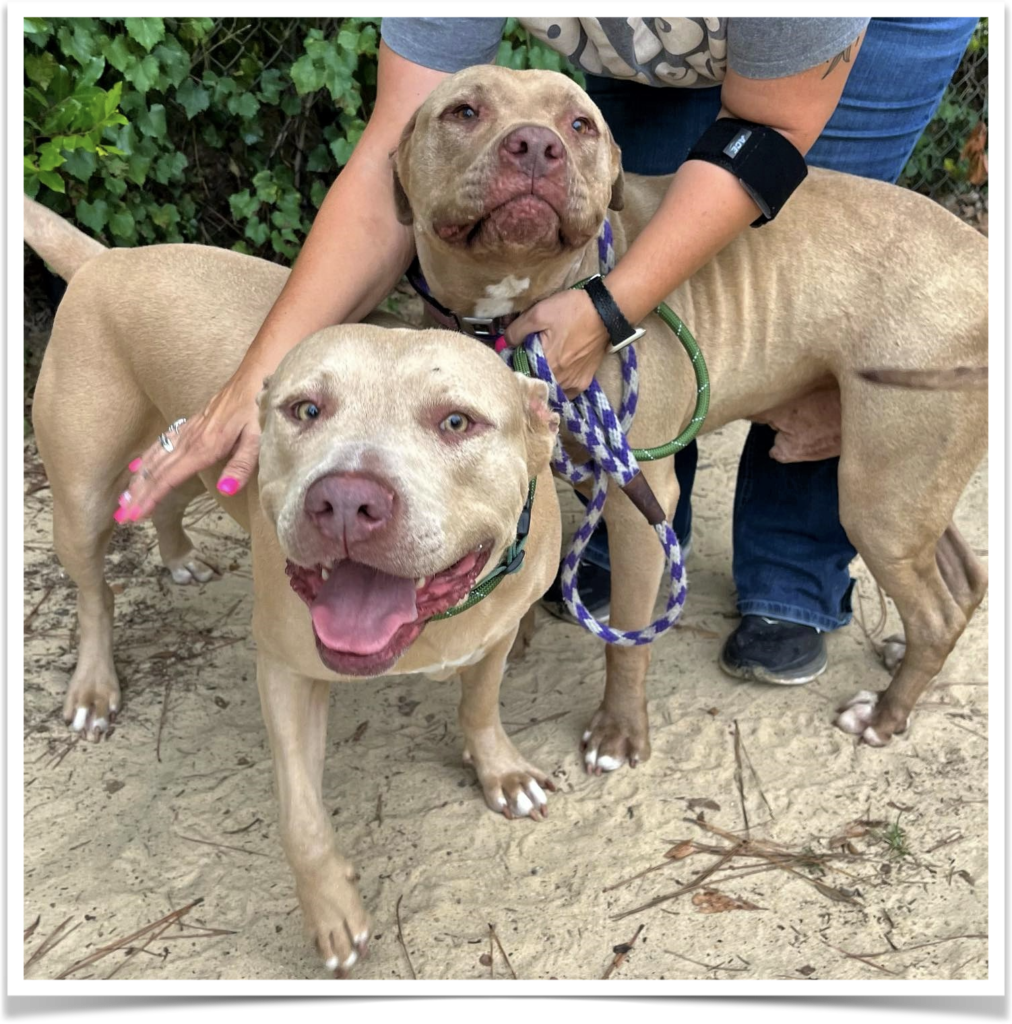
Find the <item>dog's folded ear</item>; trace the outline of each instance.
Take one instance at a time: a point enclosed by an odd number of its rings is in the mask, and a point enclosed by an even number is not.
[[[526,451],[529,477],[535,477],[548,466],[553,452],[560,425],[560,415],[549,408],[548,401],[548,385],[543,381],[530,378],[518,372],[517,374],[525,404],[526,422]]]
[[[393,179],[393,191],[396,214],[398,220],[401,224],[408,225],[413,224],[413,213],[408,196],[402,184],[402,178],[406,176],[407,155],[417,119],[417,110],[411,117],[404,128],[397,148],[391,155],[391,164]]]

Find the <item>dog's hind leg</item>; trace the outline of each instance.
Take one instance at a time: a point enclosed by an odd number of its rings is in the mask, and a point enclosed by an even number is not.
[[[626,763],[633,767],[649,758],[651,753],[646,700],[646,677],[650,662],[650,645],[627,647],[608,645],[606,652],[606,682],[604,698],[583,736],[582,749],[587,772],[597,774],[615,769]],[[624,631],[641,630],[650,624],[664,567],[664,553],[654,529],[626,495],[617,488],[611,488],[605,506],[611,567],[611,604],[609,626]],[[642,472],[669,519],[677,503],[678,487],[671,458],[642,465]]]
[[[200,478],[194,477],[172,492],[161,501],[152,514],[152,521],[157,534],[159,551],[162,561],[177,584],[185,585],[194,582],[205,583],[216,575],[216,567],[195,546],[185,531],[182,521],[187,505],[198,496],[207,492]]]
[[[843,526],[880,586],[896,604],[904,626],[905,649],[889,688],[880,694],[862,690],[841,709],[836,725],[878,747],[906,729],[914,704],[940,670],[986,590],[986,571],[951,522],[954,506],[986,447],[986,408],[956,405],[953,399],[939,394],[916,398],[909,394],[883,405],[882,392],[870,395],[865,384],[850,384],[844,396],[843,452],[840,464],[840,515]]]

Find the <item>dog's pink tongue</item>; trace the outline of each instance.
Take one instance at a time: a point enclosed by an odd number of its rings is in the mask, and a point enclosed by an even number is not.
[[[328,648],[363,656],[377,653],[385,648],[399,628],[417,617],[414,580],[396,577],[360,563],[344,561],[335,564],[328,580],[324,582],[311,608],[312,619],[317,635]]]

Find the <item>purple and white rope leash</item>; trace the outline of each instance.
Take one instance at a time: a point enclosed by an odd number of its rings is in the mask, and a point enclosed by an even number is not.
[[[635,631],[616,630],[594,618],[582,602],[576,583],[578,569],[593,531],[602,516],[609,478],[624,489],[641,471],[626,438],[636,410],[639,384],[635,352],[631,344],[620,351],[623,390],[617,416],[595,378],[585,392],[570,400],[555,380],[543,351],[539,335],[529,335],[524,344],[533,375],[549,384],[549,405],[559,413],[566,428],[591,456],[587,462],[577,463],[570,458],[557,438],[552,460],[553,469],[575,485],[593,478],[591,498],[563,561],[561,576],[563,598],[568,608],[584,628],[607,643],[623,646],[647,645],[676,624],[683,609],[687,586],[681,549],[671,524],[666,521],[653,526],[665,553],[665,570],[669,584],[668,597],[663,614],[646,628]],[[607,274],[615,263],[611,225],[606,219],[598,243],[601,274]],[[503,354],[508,360],[510,353],[507,349]]]

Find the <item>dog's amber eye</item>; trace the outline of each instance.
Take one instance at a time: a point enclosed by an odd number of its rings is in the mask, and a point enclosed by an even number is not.
[[[572,129],[578,134],[582,134],[593,130],[593,126],[590,120],[584,117],[578,117],[573,120],[571,124]]]
[[[461,434],[466,432],[470,425],[470,421],[467,416],[458,412],[454,412],[447,416],[439,425],[439,430],[455,434]]]
[[[321,411],[318,405],[311,401],[301,401],[293,405],[291,411],[294,418],[300,421],[306,422],[319,417]]]
[[[474,108],[467,104],[462,104],[456,108],[451,112],[453,117],[462,120],[471,120],[478,117],[478,113]]]

